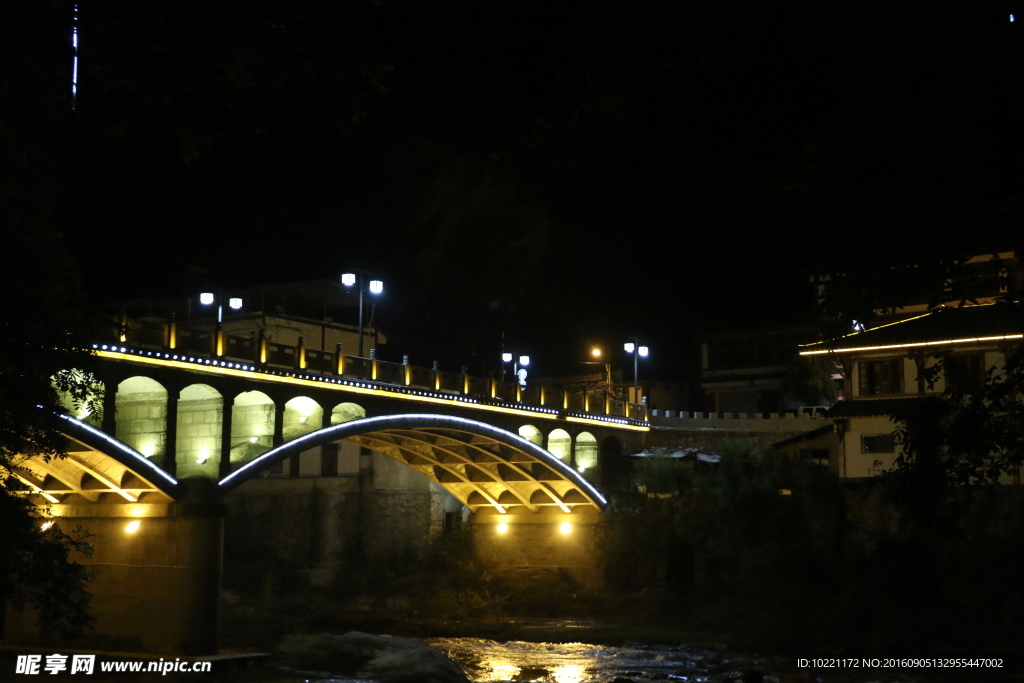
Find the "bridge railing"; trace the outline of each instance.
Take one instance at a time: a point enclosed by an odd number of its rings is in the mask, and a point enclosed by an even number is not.
[[[469,375],[465,367],[459,372],[441,370],[436,363],[430,368],[410,365],[407,357],[400,363],[377,359],[372,350],[369,358],[343,354],[339,344],[335,351],[305,348],[301,337],[298,344],[285,344],[271,341],[260,333],[247,335],[228,334],[218,327],[213,329],[208,325],[191,325],[146,318],[122,319],[114,330],[115,338],[134,347],[154,348],[197,356],[246,362],[260,368],[285,368],[315,373],[477,397],[483,401],[493,400],[505,404],[522,404],[596,415],[604,415],[647,421],[646,406],[611,398],[604,387],[589,387],[533,384],[523,387],[512,381]]]

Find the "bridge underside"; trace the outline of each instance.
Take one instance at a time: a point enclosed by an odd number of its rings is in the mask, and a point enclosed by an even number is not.
[[[229,490],[277,462],[322,444],[341,440],[350,441],[390,457],[416,470],[448,491],[473,512],[491,511],[503,514],[523,510],[534,513],[552,509],[564,513],[587,510],[597,512],[603,510],[606,502],[599,492],[577,472],[542,448],[521,437],[483,423],[456,417],[430,415],[400,415],[359,419],[319,430],[276,448],[243,465],[220,482],[222,489]]]

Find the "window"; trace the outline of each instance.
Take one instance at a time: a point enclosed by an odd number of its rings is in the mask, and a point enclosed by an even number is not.
[[[862,396],[896,394],[902,393],[903,377],[902,359],[892,359],[869,361],[862,361],[858,363],[859,375],[859,394]]]
[[[800,455],[801,461],[806,464],[825,466],[828,466],[829,462],[829,449],[800,449]]]
[[[894,434],[883,434],[881,435],[862,435],[861,440],[862,454],[888,453],[895,453],[896,440]]]
[[[337,442],[325,444],[321,447],[321,465],[320,472],[321,476],[338,476],[338,465],[339,445]]]
[[[983,384],[986,372],[984,358],[984,353],[963,353],[950,355],[944,359],[944,372],[948,389],[963,391],[979,387]]]

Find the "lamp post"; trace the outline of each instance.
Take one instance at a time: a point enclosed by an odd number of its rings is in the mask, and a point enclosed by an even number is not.
[[[649,348],[645,345],[640,345],[639,340],[635,337],[631,337],[632,341],[629,341],[624,344],[624,350],[628,353],[632,354],[634,358],[634,396],[635,402],[640,402],[639,397],[638,368],[638,363],[639,357],[647,357],[649,354]]]
[[[383,282],[377,279],[373,279],[366,283],[366,274],[363,270],[357,269],[351,269],[356,272],[346,272],[341,277],[341,281],[344,286],[350,287],[358,285],[359,291],[359,330],[358,357],[363,358],[364,343],[363,310],[364,290],[368,289],[370,293],[377,295],[381,294],[383,290]]]
[[[526,372],[525,368],[530,364],[530,357],[524,354],[516,356],[511,352],[502,352],[502,359],[503,363],[502,368],[502,381],[504,381],[504,363],[513,363],[513,371],[515,379],[521,386],[526,386]],[[519,374],[522,370],[522,375]]]
[[[224,355],[223,311],[225,295],[223,291],[217,292],[202,292],[199,296],[199,301],[201,305],[217,305],[217,321],[214,339],[214,354],[219,357]],[[243,306],[243,299],[239,297],[228,297],[227,301],[230,309],[235,310],[240,310]]]

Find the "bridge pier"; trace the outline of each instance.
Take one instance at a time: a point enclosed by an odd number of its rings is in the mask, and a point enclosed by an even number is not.
[[[605,572],[604,568],[606,532],[604,515],[596,510],[577,510],[568,515],[552,508],[536,512],[520,510],[510,514],[502,514],[492,510],[482,510],[473,515],[471,528],[475,555],[480,562],[488,567],[488,571],[504,580],[525,586],[548,584],[566,577],[585,587],[598,588],[604,586]]]
[[[219,605],[221,583],[224,510],[214,481],[195,480],[183,483],[188,488],[179,502],[159,503],[89,503],[51,506],[60,523],[67,530],[80,526],[89,533],[94,556],[73,558],[94,573],[95,579],[89,584],[96,627],[70,647],[188,655],[214,655],[218,651]],[[53,645],[52,639],[42,639],[35,626],[36,614],[29,609],[19,613],[8,607],[4,635],[7,643]]]

